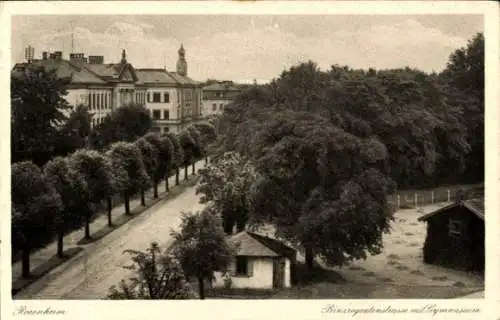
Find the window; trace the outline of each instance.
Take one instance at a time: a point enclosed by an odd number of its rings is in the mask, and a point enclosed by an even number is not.
[[[169,110],[165,110],[163,111],[164,117],[164,119],[169,119]]]
[[[164,93],[164,102],[166,103],[170,103],[169,94],[170,93]]]
[[[212,110],[215,111],[217,110],[217,106],[214,102],[214,104],[212,104]]]
[[[164,132],[167,133],[171,130],[170,129],[169,127],[164,127]]]
[[[154,92],[153,95],[153,103],[160,103],[161,101],[161,94],[157,92]]]
[[[247,257],[241,256],[237,256],[236,259],[236,275],[248,275],[248,261]]]
[[[91,108],[91,95],[89,92],[87,99],[87,104],[90,110]]]
[[[456,238],[460,238],[462,234],[462,225],[460,220],[450,219],[449,222],[449,235],[452,237]]]
[[[153,132],[160,133],[161,132],[161,128],[157,127],[152,127],[151,130]]]
[[[223,104],[220,104],[219,106],[219,110],[223,110]]]
[[[159,120],[161,118],[161,114],[160,110],[153,110],[153,119],[155,120]]]
[[[149,91],[147,94],[147,102],[150,103],[151,101],[151,94]]]

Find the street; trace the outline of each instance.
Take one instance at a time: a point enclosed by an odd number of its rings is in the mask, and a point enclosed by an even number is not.
[[[53,270],[32,285],[16,295],[16,299],[101,299],[107,296],[109,288],[113,285],[118,285],[121,280],[129,277],[131,271],[121,267],[131,264],[131,256],[122,252],[127,249],[144,250],[154,241],[158,242],[163,250],[173,241],[170,235],[170,229],[179,227],[181,212],[202,209],[202,205],[198,203],[198,198],[195,194],[195,187],[189,187],[184,192],[173,199],[162,201],[147,210],[142,214],[100,240],[87,246],[84,251],[69,261]]]

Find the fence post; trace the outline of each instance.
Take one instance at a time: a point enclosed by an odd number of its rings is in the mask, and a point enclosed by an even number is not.
[[[449,203],[450,201],[450,191],[448,188],[447,193],[447,197]]]
[[[431,194],[431,203],[434,204],[434,192],[432,189]]]

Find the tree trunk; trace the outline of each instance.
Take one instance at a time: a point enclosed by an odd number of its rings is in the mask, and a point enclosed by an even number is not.
[[[180,182],[179,181],[180,171],[178,167],[176,167],[176,185],[179,185]]]
[[[167,172],[167,174],[165,176],[165,191],[168,192],[169,190],[169,173],[171,172]]]
[[[63,245],[64,233],[62,229],[62,227],[60,231],[59,229],[58,235],[57,248],[57,253],[58,257],[62,258],[63,256]]]
[[[30,277],[30,248],[27,246],[25,246],[22,251],[22,276],[23,278],[27,278]]]
[[[111,227],[112,227],[112,198],[110,197],[107,198],[108,208],[108,226]]]
[[[305,259],[306,265],[309,270],[312,270],[313,266],[314,258],[313,252],[313,248],[310,246],[306,246],[305,251]]]
[[[85,233],[84,238],[86,239],[90,239],[90,213],[88,209],[87,210],[85,218]]]
[[[187,163],[184,167],[184,180],[187,181],[188,179],[188,167]]]
[[[198,277],[199,289],[199,296],[202,301],[205,297],[204,292],[204,283],[203,278]]]
[[[208,165],[208,156],[205,156],[205,166]]]
[[[141,189],[141,204],[142,206],[146,206],[145,197],[145,193],[144,189]]]
[[[195,162],[193,162],[192,167],[192,175],[195,175]]]
[[[157,199],[158,199],[158,181],[155,180],[153,189],[154,191],[154,198]]]
[[[130,214],[130,206],[128,193],[126,193],[124,194],[125,208],[125,214],[128,215]]]

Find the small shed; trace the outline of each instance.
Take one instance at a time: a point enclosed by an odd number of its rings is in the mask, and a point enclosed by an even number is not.
[[[230,245],[235,245],[237,249],[236,253],[231,262],[227,273],[216,272],[214,286],[217,287],[224,287],[230,278],[231,288],[271,289],[291,287],[292,275],[296,261],[296,250],[287,246],[278,240],[247,231],[242,232],[232,235],[227,240]]]
[[[423,250],[423,258],[425,263],[440,265],[452,268],[470,271],[478,271],[483,272],[485,265],[485,223],[484,198],[475,199],[460,201],[424,215],[417,220],[427,222],[427,233]]]

